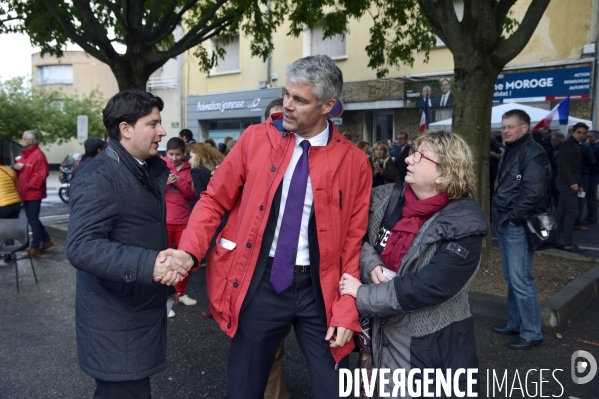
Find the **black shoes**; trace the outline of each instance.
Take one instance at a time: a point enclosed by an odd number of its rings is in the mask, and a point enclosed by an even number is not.
[[[519,331],[517,330],[512,329],[506,326],[507,327],[501,327],[497,326],[492,329],[493,332],[504,335],[515,335],[519,334]]]
[[[506,344],[509,348],[513,349],[522,350],[526,350],[530,349],[535,346],[541,344],[543,341],[543,339],[535,340],[528,340],[520,337],[518,338],[512,342]]]
[[[569,246],[562,246],[561,249],[563,249],[563,250],[575,253],[581,253],[586,251],[586,250],[579,247],[575,244],[573,244]]]

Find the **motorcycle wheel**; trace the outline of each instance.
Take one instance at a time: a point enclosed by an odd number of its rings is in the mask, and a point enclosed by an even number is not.
[[[60,198],[64,203],[69,204],[69,187],[61,187],[58,193]]]

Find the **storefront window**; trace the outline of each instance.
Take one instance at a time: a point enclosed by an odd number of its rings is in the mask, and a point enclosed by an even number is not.
[[[393,117],[394,117],[393,113],[384,112],[384,113],[374,113],[373,123],[374,139],[372,145],[378,141],[385,143],[389,140],[393,141]]]
[[[243,131],[252,124],[257,124],[261,123],[261,117],[256,117],[254,118],[234,119],[212,120],[208,122],[208,137],[212,139],[217,143],[224,143],[225,137],[229,136],[236,140],[240,137]]]

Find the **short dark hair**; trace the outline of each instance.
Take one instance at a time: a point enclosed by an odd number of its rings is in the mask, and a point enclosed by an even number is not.
[[[572,126],[572,132],[576,131],[579,128],[583,128],[587,130],[588,133],[589,128],[590,127],[586,124],[582,122],[579,122]]]
[[[597,130],[589,130],[588,133],[593,136],[597,138],[599,138],[599,131]]]
[[[277,98],[269,103],[265,111],[265,117],[266,119],[270,116],[272,108],[279,107],[283,107],[283,99],[281,98]]]
[[[513,109],[503,114],[502,119],[506,119],[509,118],[514,117],[518,118],[520,124],[526,124],[530,126],[530,116],[525,111],[518,109]]]
[[[400,136],[403,136],[403,138],[408,139],[408,133],[404,132],[399,132],[397,136],[397,138],[398,140]]]
[[[121,136],[119,125],[124,122],[134,126],[139,119],[151,113],[154,108],[158,108],[159,112],[163,110],[164,104],[162,99],[148,92],[137,90],[127,90],[117,94],[110,99],[102,112],[104,125],[110,138],[120,142]]]
[[[188,129],[184,129],[179,132],[179,137],[184,137],[188,140],[187,141],[193,140],[193,133]]]
[[[176,149],[181,149],[184,154],[186,150],[185,143],[182,139],[177,137],[172,137],[174,138],[169,139],[166,146],[167,150]]]

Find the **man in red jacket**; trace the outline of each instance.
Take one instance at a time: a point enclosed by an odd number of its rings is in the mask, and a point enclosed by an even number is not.
[[[284,90],[284,112],[271,115],[263,124],[249,126],[218,169],[194,209],[179,248],[202,260],[225,212],[230,212],[227,224],[219,235],[207,263],[207,288],[212,313],[221,328],[232,338],[228,363],[228,385],[227,398],[262,399],[277,347],[289,324],[293,324],[298,343],[306,358],[315,399],[339,398],[339,367],[346,367],[346,358],[353,348],[352,334],[361,331],[354,297],[340,296],[338,287],[340,276],[347,272],[359,279],[359,256],[366,231],[372,178],[368,162],[362,151],[341,135],[327,117],[340,95],[343,83],[342,73],[331,58],[319,55],[299,59],[289,66]]]
[[[49,166],[46,157],[38,145],[37,135],[34,131],[28,130],[23,133],[21,141],[22,148],[22,155],[13,168],[18,172],[18,177],[19,195],[23,201],[27,219],[32,231],[32,236],[31,248],[29,252],[23,255],[23,257],[33,256],[39,256],[41,252],[53,246],[53,242],[39,218],[41,204],[41,200],[47,196],[46,189],[46,179],[49,174]]]

